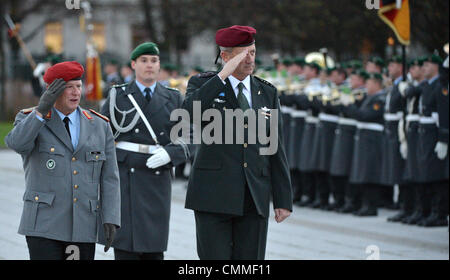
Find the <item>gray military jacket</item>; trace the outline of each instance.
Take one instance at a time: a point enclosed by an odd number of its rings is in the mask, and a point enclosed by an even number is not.
[[[120,227],[120,183],[113,136],[108,122],[100,116],[79,107],[80,117],[80,133],[77,148],[74,150],[69,136],[60,117],[54,109],[46,116],[44,122],[40,121],[32,109],[23,110],[17,114],[14,127],[5,139],[6,144],[22,156],[25,175],[26,189],[23,197],[24,206],[18,233],[23,235],[43,237],[56,240],[72,242],[96,242],[99,222],[115,224]]]

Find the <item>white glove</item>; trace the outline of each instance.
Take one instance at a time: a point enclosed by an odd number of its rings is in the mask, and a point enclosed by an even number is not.
[[[441,160],[445,159],[447,155],[448,149],[448,144],[443,142],[438,142],[435,147],[434,151],[436,152],[438,158]]]
[[[403,81],[399,83],[398,88],[400,93],[403,97],[405,96],[405,92],[408,86],[408,82],[404,81]]]
[[[163,148],[159,148],[152,152],[153,155],[148,159],[146,164],[148,168],[154,169],[162,166],[165,165],[171,161],[170,157],[166,150]]]
[[[400,153],[403,159],[406,160],[407,158],[407,150],[408,150],[407,146],[407,142],[405,141],[403,142],[401,142],[400,147]]]

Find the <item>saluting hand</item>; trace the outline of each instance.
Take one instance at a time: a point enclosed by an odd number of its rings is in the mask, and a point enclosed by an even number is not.
[[[43,115],[47,114],[54,104],[56,100],[65,89],[66,83],[63,78],[59,78],[59,79],[54,80],[43,94],[40,99],[39,103],[36,109],[36,111]]]
[[[223,68],[219,73],[218,75],[223,81],[231,75],[236,69],[239,65],[245,58],[248,55],[249,51],[247,48],[240,53],[228,61]]]
[[[291,212],[289,210],[281,208],[277,208],[276,210],[275,208],[275,219],[277,223],[281,223],[283,221],[288,217],[290,216]]]

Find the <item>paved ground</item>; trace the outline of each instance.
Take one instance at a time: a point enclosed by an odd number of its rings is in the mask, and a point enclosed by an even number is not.
[[[296,207],[290,218],[281,224],[277,224],[272,217],[270,218],[266,259],[275,260],[291,259],[300,260],[362,260],[372,257],[378,257],[383,260],[404,259],[408,260],[427,259],[449,260],[449,235],[447,227],[435,228],[424,228],[386,222],[386,218],[396,212],[381,209],[378,217],[358,218],[353,216]],[[28,254],[25,238],[17,233],[18,226],[22,209],[22,198],[24,190],[24,178],[20,156],[8,150],[0,150],[0,259],[28,259]],[[196,252],[195,225],[192,211],[184,209],[185,181],[175,181],[173,188],[173,192],[169,247],[165,255],[166,259],[198,259]],[[96,259],[113,259],[113,252],[103,253],[103,246],[97,246]]]

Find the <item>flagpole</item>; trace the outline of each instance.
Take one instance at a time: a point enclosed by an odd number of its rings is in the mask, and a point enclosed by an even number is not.
[[[402,46],[402,62],[403,74],[402,72],[403,77],[403,81],[407,82],[407,73],[406,68],[407,70],[406,63],[406,47],[403,43]]]

